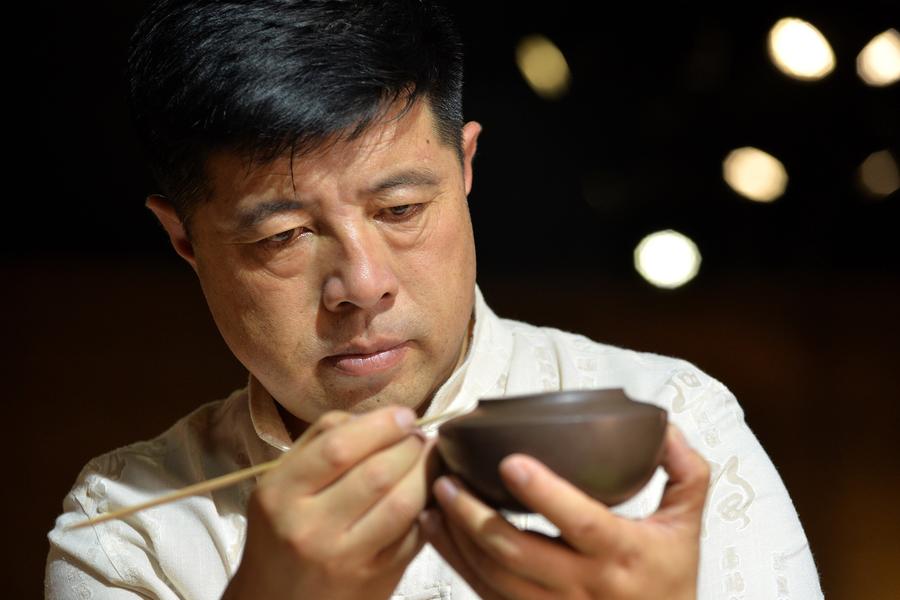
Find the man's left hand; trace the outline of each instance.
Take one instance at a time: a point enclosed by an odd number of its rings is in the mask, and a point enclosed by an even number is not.
[[[508,489],[528,508],[543,515],[560,530],[560,538],[552,538],[528,531],[519,530],[463,488],[457,480],[442,476],[433,487],[441,509],[423,512],[421,522],[430,542],[483,599],[544,599],[557,598],[650,599],[693,600],[696,596],[701,520],[709,479],[709,464],[687,445],[681,433],[670,425],[667,432],[662,465],[669,477],[658,511],[644,520],[623,519],[558,476],[535,459],[521,454],[505,458],[499,469]]]

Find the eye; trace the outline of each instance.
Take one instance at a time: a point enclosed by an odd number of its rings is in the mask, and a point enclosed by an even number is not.
[[[393,206],[384,209],[385,215],[389,220],[402,221],[412,217],[421,211],[423,204],[406,204],[404,205]]]
[[[269,248],[280,248],[289,245],[302,235],[307,230],[303,227],[298,227],[284,231],[262,239],[259,243]]]

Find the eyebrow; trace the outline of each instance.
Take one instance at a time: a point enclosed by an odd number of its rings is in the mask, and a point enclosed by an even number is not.
[[[421,167],[401,171],[390,175],[378,182],[369,189],[369,193],[373,194],[386,191],[394,188],[408,186],[416,186],[433,187],[439,185],[440,179],[436,173],[427,168]]]
[[[253,229],[272,216],[281,213],[298,211],[304,209],[304,204],[296,199],[284,198],[278,198],[257,204],[242,212],[237,217],[238,229],[243,230]],[[379,181],[368,190],[368,194],[376,194],[400,187],[411,186],[433,187],[438,185],[440,181],[438,175],[428,168],[413,168],[392,174]]]
[[[283,198],[268,201],[257,204],[241,213],[237,218],[238,226],[241,230],[251,229],[257,226],[273,215],[281,213],[302,210],[304,206],[302,202],[294,199]]]

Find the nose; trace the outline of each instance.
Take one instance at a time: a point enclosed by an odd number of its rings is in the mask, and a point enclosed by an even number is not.
[[[334,312],[346,311],[354,307],[366,310],[377,308],[379,304],[391,301],[398,293],[398,281],[391,262],[390,249],[377,233],[355,230],[335,242],[340,250],[336,253],[334,267],[326,278],[323,290],[323,301],[326,308]]]

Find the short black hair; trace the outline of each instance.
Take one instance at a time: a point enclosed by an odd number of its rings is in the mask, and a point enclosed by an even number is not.
[[[446,10],[428,0],[160,0],[150,6],[132,34],[128,58],[127,79],[132,118],[155,179],[187,226],[196,205],[210,197],[204,163],[217,150],[235,152],[261,165],[287,153],[294,157],[336,141],[356,138],[401,100],[404,114],[417,100],[428,99],[440,139],[461,153],[462,105],[462,44]]]

